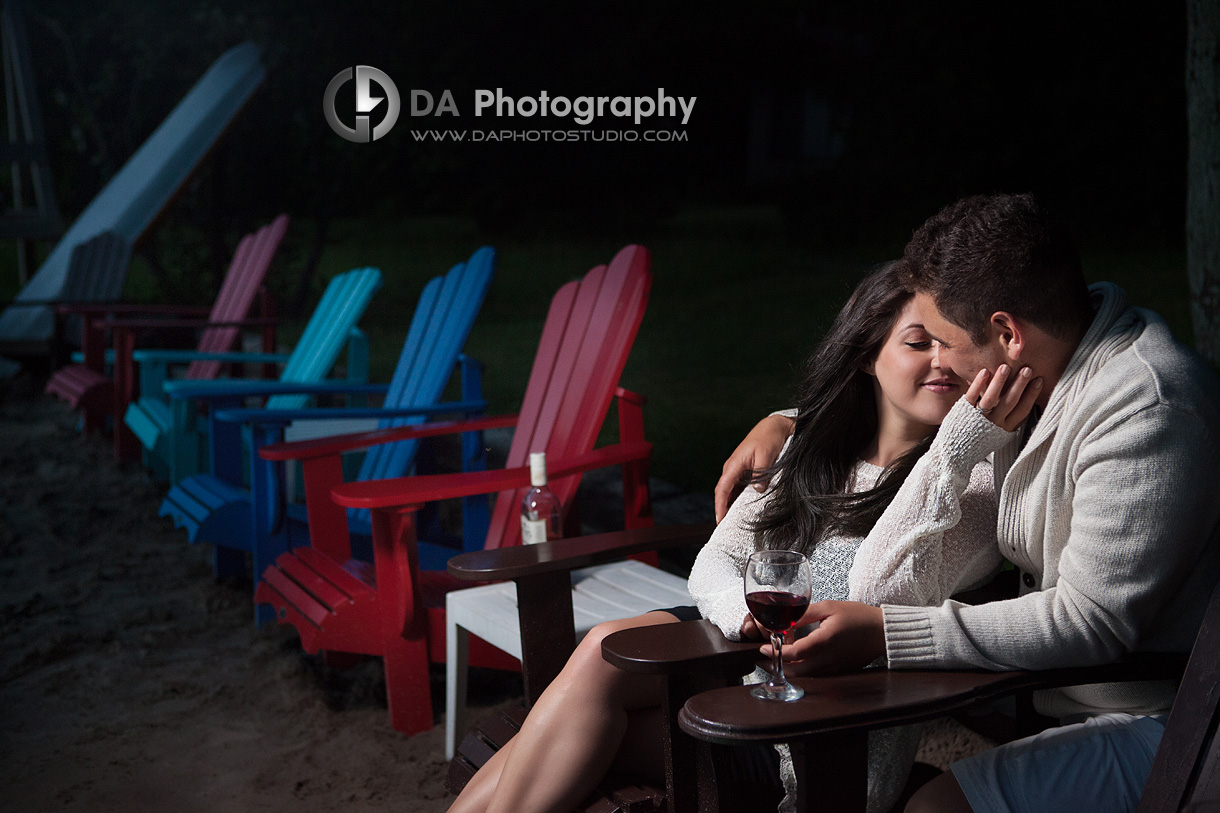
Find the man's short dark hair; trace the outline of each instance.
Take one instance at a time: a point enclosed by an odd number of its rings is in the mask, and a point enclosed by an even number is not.
[[[1093,312],[1078,252],[1069,234],[1028,194],[974,195],[952,204],[925,222],[914,234],[905,248],[900,275],[909,289],[932,296],[939,310],[949,321],[966,330],[976,345],[986,342],[990,315],[1003,310],[1061,339],[1079,337],[1092,321]]]

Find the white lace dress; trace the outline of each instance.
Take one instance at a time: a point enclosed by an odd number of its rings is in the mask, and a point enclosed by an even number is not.
[[[938,436],[866,538],[829,535],[818,542],[812,553],[813,600],[852,600],[875,604],[938,605],[954,593],[987,583],[1003,561],[995,541],[997,507],[990,458],[972,466],[962,463],[955,444]],[[689,590],[703,617],[713,621],[729,639],[738,639],[746,614],[742,576],[746,560],[755,549],[754,534],[748,529],[769,496],[747,488],[734,504],[698,556],[689,578]],[[868,811],[886,811],[892,806],[904,784],[918,746],[920,726],[915,725],[870,732],[869,740]],[[795,781],[787,746],[777,746],[781,756],[781,770],[787,795],[779,810],[794,809]],[[882,473],[881,468],[860,460],[855,470],[851,491],[871,489]],[[1009,435],[988,422],[995,436],[985,438],[986,445],[1000,445]],[[760,669],[745,682],[758,682],[766,677]],[[974,409],[963,401],[959,407]]]

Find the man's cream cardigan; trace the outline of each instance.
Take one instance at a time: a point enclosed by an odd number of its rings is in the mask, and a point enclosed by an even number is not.
[[[1098,313],[1024,446],[1015,438],[995,452],[995,480],[1000,496],[997,535],[1000,552],[1022,571],[1020,597],[973,607],[949,601],[936,607],[884,606],[885,634],[890,668],[945,668],[1032,669],[1103,663],[1129,651],[1185,651],[1191,647],[1220,569],[1220,387],[1206,363],[1174,341],[1164,322],[1150,311],[1129,307],[1124,292],[1110,283],[1091,287]],[[1114,710],[1141,713],[1166,709],[1172,701],[1173,686],[1147,683],[1075,687],[1038,698],[1041,711],[1054,716]],[[982,432],[983,415],[975,409],[954,410],[939,434],[969,439]]]

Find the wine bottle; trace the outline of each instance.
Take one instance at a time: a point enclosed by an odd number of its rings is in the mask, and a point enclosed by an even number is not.
[[[523,498],[521,512],[522,540],[524,544],[532,544],[562,538],[562,529],[560,503],[557,497],[547,486],[545,452],[534,452],[529,454],[531,488]]]

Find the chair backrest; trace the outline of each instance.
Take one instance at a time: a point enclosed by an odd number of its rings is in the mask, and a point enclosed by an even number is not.
[[[282,214],[273,221],[240,241],[209,316],[209,321],[218,323],[239,321],[246,318],[289,223],[288,215]],[[242,331],[236,326],[204,328],[196,349],[205,353],[224,352],[231,349]],[[222,364],[217,361],[195,361],[187,368],[186,379],[212,379],[218,377]]]
[[[1220,801],[1220,749],[1216,748],[1215,737],[1220,721],[1220,693],[1216,690],[1220,681],[1220,584],[1214,590],[1194,644],[1149,775],[1137,808],[1137,813],[1155,813],[1180,810],[1197,801],[1201,809],[1215,809],[1206,805]]]
[[[381,287],[381,272],[375,268],[367,267],[348,271],[338,275],[331,280],[281,373],[280,380],[284,382],[309,383],[321,380],[330,370],[377,289]],[[298,409],[306,407],[309,395],[276,395],[268,399],[267,407],[274,409]]]
[[[446,274],[432,279],[422,292],[385,399],[386,407],[421,406],[439,402],[486,295],[494,272],[495,252],[488,246],[476,251],[467,262],[456,265]],[[365,457],[359,475],[362,480],[385,479],[404,475],[414,457],[416,440],[374,446]],[[380,428],[422,423],[426,415],[381,419]]]
[[[106,303],[119,301],[130,265],[131,245],[127,240],[109,231],[104,231],[73,248],[66,280],[61,296],[63,302],[88,303]],[[62,329],[60,340],[77,347],[81,344],[82,323],[79,316],[73,315],[68,318]]]
[[[128,241],[110,231],[104,231],[72,248],[67,278],[60,299],[65,302],[96,303],[116,302],[120,299],[130,263],[131,247]]]
[[[431,279],[421,294],[384,402],[385,407],[422,406],[439,402],[485,297],[494,272],[495,252],[488,246],[477,250],[467,262],[456,265],[446,274]],[[369,448],[357,476],[359,480],[386,479],[408,475],[419,442],[413,439]],[[381,419],[377,427],[384,428],[422,423],[429,416],[420,415]],[[366,525],[369,521],[369,509],[348,509],[348,516],[355,522]]]
[[[583,279],[565,284],[552,299],[523,400],[506,463],[508,467],[527,466],[529,452],[544,450],[551,461],[592,450],[604,420],[645,311],[652,280],[649,252],[643,247],[632,245],[619,251],[608,266],[596,266]],[[525,489],[499,493],[491,518],[486,548],[521,544],[519,512]],[[564,505],[570,504],[580,483],[579,475],[551,481],[548,485]]]

